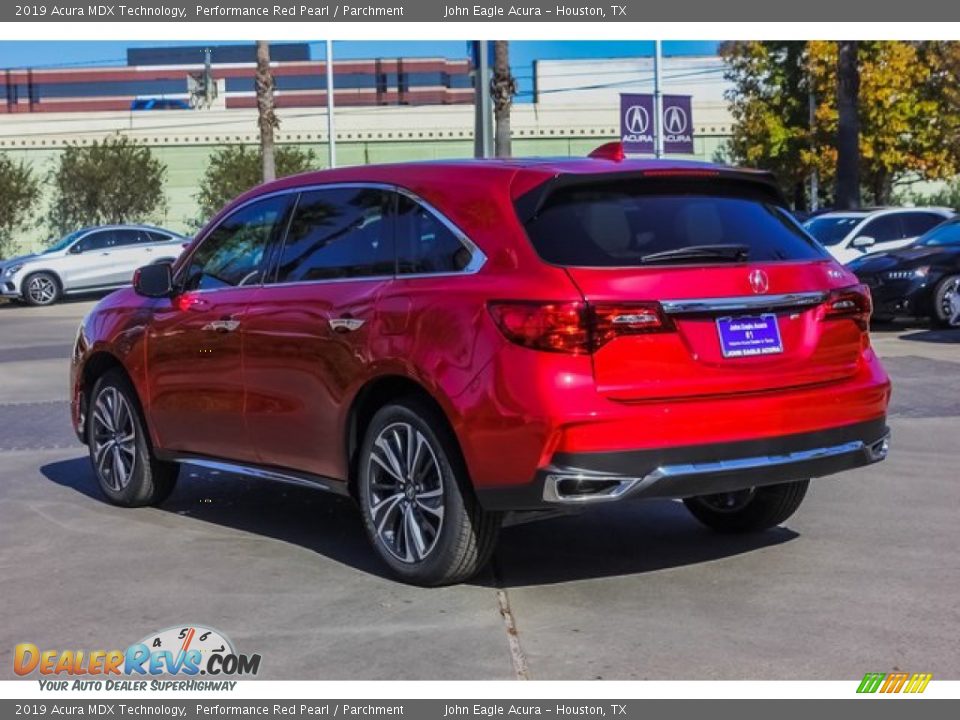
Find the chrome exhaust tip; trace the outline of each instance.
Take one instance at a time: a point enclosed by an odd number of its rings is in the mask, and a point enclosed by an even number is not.
[[[546,502],[578,504],[600,502],[619,499],[638,483],[641,479],[612,475],[577,473],[548,473],[545,479],[543,497]]]

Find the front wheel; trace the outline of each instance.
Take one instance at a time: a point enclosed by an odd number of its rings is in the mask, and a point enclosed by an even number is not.
[[[373,417],[360,450],[358,473],[358,497],[368,535],[377,553],[398,577],[409,583],[426,586],[447,585],[467,580],[481,570],[493,553],[502,516],[483,510],[474,496],[458,446],[445,422],[431,406],[414,399],[383,407]]]
[[[44,272],[39,272],[31,275],[24,280],[23,289],[23,298],[31,306],[48,306],[57,302],[62,294],[58,279],[50,273]]]
[[[173,491],[180,468],[176,463],[164,462],[155,458],[140,410],[140,405],[133,387],[125,375],[116,369],[103,375],[94,386],[87,412],[86,428],[87,442],[92,463],[101,489],[111,503],[128,507],[159,504]]]
[[[801,504],[809,485],[809,479],[754,488],[740,491],[684,498],[684,504],[694,517],[709,528],[723,533],[742,533],[762,531],[777,526],[791,517]]]
[[[945,278],[937,285],[934,294],[933,323],[941,327],[960,327],[960,275],[953,275]]]

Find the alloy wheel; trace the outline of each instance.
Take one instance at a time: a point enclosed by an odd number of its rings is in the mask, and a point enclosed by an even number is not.
[[[136,461],[136,429],[131,408],[126,398],[115,387],[106,386],[97,397],[92,415],[93,454],[96,470],[106,485],[113,490],[119,492],[128,485],[132,477]]]
[[[368,507],[377,538],[392,556],[405,563],[417,563],[426,558],[434,548],[440,535],[444,517],[444,487],[442,471],[434,449],[424,434],[408,423],[398,422],[386,426],[375,439],[368,461]]]
[[[55,298],[57,293],[57,289],[53,280],[46,276],[42,275],[30,279],[27,289],[28,295],[33,302],[39,305],[45,305],[51,303]]]
[[[960,276],[950,281],[943,294],[941,299],[942,305],[942,314],[948,324],[953,327],[960,327]]]

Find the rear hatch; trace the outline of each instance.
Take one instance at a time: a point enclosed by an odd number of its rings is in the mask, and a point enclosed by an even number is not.
[[[865,344],[870,297],[853,276],[837,266],[788,214],[771,188],[754,180],[701,176],[633,177],[565,183],[533,205],[518,203],[518,211],[536,250],[545,261],[564,267],[582,294],[594,328],[593,367],[597,390],[615,400],[660,399],[756,392],[834,382],[855,374]]]

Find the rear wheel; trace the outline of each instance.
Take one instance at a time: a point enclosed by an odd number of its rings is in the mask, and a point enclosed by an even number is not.
[[[960,275],[953,275],[942,279],[934,291],[934,306],[932,319],[936,325],[943,327],[960,327]]]
[[[426,403],[411,399],[383,407],[373,417],[360,450],[358,485],[358,495],[368,535],[377,553],[396,575],[407,582],[428,587],[465,581],[482,569],[492,555],[502,516],[483,510],[474,496],[459,449],[444,420]]]
[[[87,442],[91,459],[100,487],[110,502],[121,506],[132,507],[159,504],[173,492],[180,467],[175,463],[163,462],[155,458],[143,421],[137,396],[127,377],[117,369],[104,374],[95,384],[88,407],[86,426]]]
[[[688,510],[703,524],[719,532],[730,533],[740,533],[762,531],[781,524],[793,515],[802,502],[809,484],[809,479],[733,492],[687,498],[683,501]]]
[[[51,273],[39,272],[31,275],[24,280],[22,293],[25,301],[31,306],[48,306],[57,302],[61,294],[61,288],[58,278]]]

